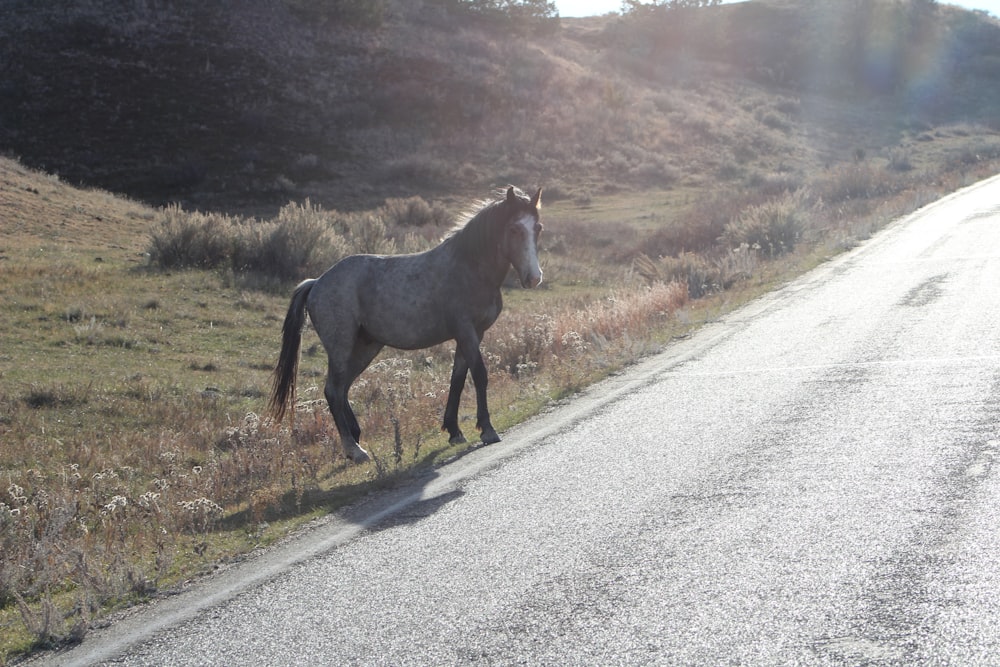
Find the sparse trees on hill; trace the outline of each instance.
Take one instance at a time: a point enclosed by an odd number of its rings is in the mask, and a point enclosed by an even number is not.
[[[558,21],[558,11],[554,2],[550,0],[437,0],[437,3],[449,9],[464,11],[491,20],[504,22],[517,26],[537,28],[550,26]]]
[[[668,10],[696,8],[720,5],[722,0],[622,0],[622,13],[625,14],[654,10]]]

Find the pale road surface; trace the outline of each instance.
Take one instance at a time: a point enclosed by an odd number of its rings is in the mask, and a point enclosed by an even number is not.
[[[721,665],[1000,665],[1000,486],[1000,259],[1000,177],[930,206],[793,283],[713,324],[580,397],[506,434],[504,443],[476,450],[409,488],[371,499],[301,538],[88,636],[77,649],[48,658],[55,664],[188,665]]]

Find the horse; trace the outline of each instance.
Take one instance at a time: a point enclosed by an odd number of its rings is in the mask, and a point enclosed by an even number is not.
[[[305,280],[295,288],[282,328],[282,346],[272,379],[269,410],[277,423],[283,420],[289,405],[293,404],[302,330],[307,312],[327,354],[328,370],[324,393],[347,458],[358,464],[370,460],[370,454],[360,446],[361,429],[347,397],[351,385],[385,346],[406,350],[422,349],[454,339],[456,346],[442,428],[453,445],[467,442],[458,424],[458,408],[469,370],[477,393],[477,428],[485,445],[501,441],[491,423],[487,402],[488,375],[480,349],[484,334],[499,317],[503,307],[501,286],[512,266],[524,288],[536,288],[542,281],[537,245],[540,232],[541,187],[531,198],[511,185],[501,197],[489,202],[432,249],[420,253],[401,255],[350,255],[335,264],[318,278]]]

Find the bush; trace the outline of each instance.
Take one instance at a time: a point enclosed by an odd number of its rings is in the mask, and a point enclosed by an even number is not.
[[[357,214],[348,218],[348,237],[353,251],[366,254],[392,254],[397,252],[397,247],[394,239],[390,236],[388,228],[380,216],[369,214]]]
[[[719,265],[703,255],[690,252],[684,252],[674,257],[664,257],[655,263],[643,254],[638,257],[635,264],[637,271],[651,283],[667,283],[676,282],[686,286],[688,298],[696,299],[722,289],[723,278]]]
[[[727,224],[721,239],[724,244],[731,248],[739,247],[745,244],[751,248],[759,249],[768,256],[773,257],[792,251],[804,228],[806,196],[804,189],[795,193],[747,208]]]
[[[237,272],[254,272],[289,280],[297,280],[318,275],[339,258],[349,253],[348,243],[334,230],[335,215],[311,205],[308,199],[303,205],[291,203],[281,209],[275,221],[268,223],[243,223],[232,240],[231,268]]]
[[[412,227],[435,226],[443,226],[449,223],[451,217],[445,208],[438,204],[430,204],[419,196],[406,198],[388,198],[377,214],[390,226]]]
[[[846,201],[864,199],[892,194],[898,189],[891,174],[884,169],[878,169],[865,161],[852,164],[842,164],[830,170],[826,176],[818,180],[814,186],[819,196],[827,203],[834,204]]]
[[[274,221],[263,222],[233,218],[216,214],[186,213],[175,205],[164,209],[160,223],[152,235],[149,250],[151,264],[163,268],[228,268],[238,273],[259,273],[285,280],[297,280],[320,273],[335,260],[349,252],[348,244],[335,231],[336,216],[310,204],[308,199],[303,205],[290,204],[282,208]]]
[[[160,223],[152,233],[149,249],[150,261],[155,265],[165,268],[213,268],[225,263],[230,254],[233,220],[227,216],[215,214],[186,213],[179,206],[173,205],[162,210]]]
[[[728,222],[745,208],[765,200],[758,192],[744,192],[736,196],[721,194],[701,200],[676,220],[660,227],[641,243],[638,250],[652,257],[667,256],[676,256],[686,252],[702,252],[714,250]]]

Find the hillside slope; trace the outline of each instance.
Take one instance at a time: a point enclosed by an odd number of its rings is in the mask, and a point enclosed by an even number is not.
[[[178,201],[200,208],[263,212],[304,196],[337,209],[370,206],[389,196],[478,196],[493,183],[546,183],[556,196],[626,188],[663,187],[727,175],[731,178],[815,169],[859,151],[878,152],[947,122],[995,125],[1000,83],[1000,26],[990,18],[919,0],[822,3],[811,0],[762,0],[695,11],[629,18],[564,19],[556,34],[538,35],[458,14],[435,0],[391,3],[380,27],[340,26],[293,0],[206,4],[183,1],[142,3],[0,0],[0,150],[72,182],[102,187],[156,204]]]

